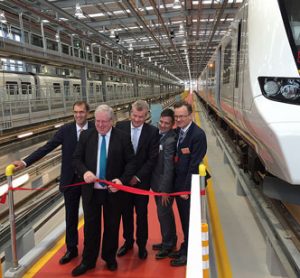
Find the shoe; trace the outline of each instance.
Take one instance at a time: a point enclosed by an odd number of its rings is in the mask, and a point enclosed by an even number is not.
[[[95,264],[94,266],[89,266],[83,263],[81,263],[81,264],[77,266],[77,267],[73,269],[72,274],[73,277],[78,276],[79,276],[85,273],[89,270],[95,268]]]
[[[116,261],[112,262],[107,262],[106,265],[108,270],[111,271],[116,271],[118,267],[118,265]]]
[[[147,258],[148,254],[147,250],[144,248],[139,248],[138,255],[141,260],[145,260]]]
[[[162,243],[157,243],[159,244],[153,244],[152,246],[152,250],[154,250],[158,251],[162,249],[163,245]]]
[[[118,250],[117,255],[119,257],[121,257],[127,254],[127,252],[133,248],[132,244],[131,246],[129,246],[125,244]]]
[[[187,263],[187,257],[184,255],[180,256],[179,258],[171,260],[170,263],[171,266],[176,266],[174,267],[181,266],[185,266]]]
[[[63,257],[59,260],[59,262],[61,265],[65,264],[69,262],[74,258],[78,256],[78,252],[77,250],[75,251],[69,251],[67,250]]]
[[[172,251],[167,249],[161,249],[155,256],[155,257],[157,260],[167,258],[168,256]]]
[[[168,257],[174,259],[178,259],[181,255],[180,249],[179,251],[170,252],[168,255]]]

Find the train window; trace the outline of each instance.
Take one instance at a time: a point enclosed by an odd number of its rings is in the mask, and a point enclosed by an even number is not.
[[[241,52],[240,54],[241,44],[241,22],[239,22],[238,29],[238,34],[237,49],[236,66],[235,88],[238,88],[239,84],[239,72],[240,60]]]
[[[32,93],[32,86],[30,82],[21,82],[21,91],[23,95],[33,94]]]
[[[53,89],[55,94],[60,94],[61,92],[61,84],[59,83],[53,83]]]
[[[95,58],[95,62],[100,63],[100,57],[96,55],[94,56]]]
[[[99,93],[100,91],[100,85],[97,85],[96,83],[96,93]]]
[[[51,50],[58,51],[58,43],[54,41],[47,39],[46,41],[47,49]]]
[[[6,86],[7,94],[11,95],[15,95],[19,94],[18,87],[18,83],[16,82],[11,81],[7,81],[6,84]]]
[[[32,45],[40,47],[43,47],[43,42],[42,37],[35,34],[31,34],[31,41]]]
[[[226,84],[230,82],[230,77],[231,73],[230,69],[231,63],[232,46],[232,42],[230,41],[225,47],[224,51],[223,74],[223,84]]]
[[[60,45],[62,46],[62,53],[69,55],[69,46],[64,44]]]
[[[73,84],[73,92],[76,93],[80,93],[81,88],[80,85],[81,84]]]

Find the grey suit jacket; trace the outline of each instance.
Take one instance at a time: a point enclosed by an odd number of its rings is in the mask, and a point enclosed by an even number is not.
[[[174,173],[174,159],[176,151],[177,136],[175,130],[171,130],[161,138],[159,148],[159,155],[157,163],[152,174],[151,185],[151,190],[158,192],[165,192],[169,193],[174,191],[173,187]]]

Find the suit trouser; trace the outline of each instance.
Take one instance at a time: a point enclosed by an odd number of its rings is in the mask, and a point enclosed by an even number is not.
[[[172,197],[169,198],[169,202],[167,205],[163,205],[162,202],[162,197],[158,196],[155,196],[155,198],[157,209],[157,213],[160,225],[160,227],[162,238],[163,249],[165,249],[169,250],[176,246],[177,241],[176,228],[172,204],[173,205],[174,198]]]
[[[81,187],[72,187],[63,192],[64,196],[65,207],[65,211],[66,233],[66,240],[65,240],[68,252],[69,251],[77,251],[78,239],[78,220],[79,208],[81,192]]]
[[[184,241],[181,245],[180,250],[181,255],[187,255],[188,241],[189,225],[190,205],[190,197],[186,200],[182,199],[180,196],[176,196],[176,202],[179,213],[180,218],[182,227],[182,230],[184,234]]]
[[[122,210],[123,232],[123,236],[126,241],[126,245],[131,246],[133,245],[134,240],[133,236],[134,232],[134,207],[136,214],[136,241],[139,248],[145,248],[148,238],[148,215],[147,208],[149,200],[148,196],[139,195],[131,194],[126,193],[126,200],[124,203]]]
[[[108,193],[106,202],[104,206],[104,230],[102,244],[102,259],[109,263],[114,263],[116,260],[116,255],[118,247],[119,236],[120,218],[121,220],[122,196],[123,198],[122,192],[118,192],[114,193]]]
[[[93,267],[95,266],[99,253],[100,248],[101,236],[101,217],[102,209],[106,201],[108,192],[105,190],[101,190],[93,189],[92,199],[87,200],[83,197],[84,222],[84,246],[82,258],[82,263],[88,266]]]

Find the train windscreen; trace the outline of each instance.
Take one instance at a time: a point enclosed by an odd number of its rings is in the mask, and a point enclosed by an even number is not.
[[[289,37],[290,42],[298,69],[300,69],[300,1],[298,0],[279,0],[279,4],[285,25],[288,37]]]

